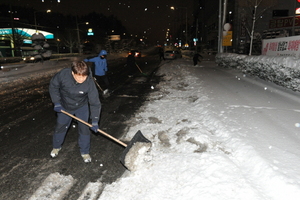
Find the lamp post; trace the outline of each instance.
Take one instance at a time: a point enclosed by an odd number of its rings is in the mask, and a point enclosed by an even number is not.
[[[82,50],[80,44],[81,42],[80,41],[79,26],[80,24],[84,24],[88,25],[89,23],[90,22],[78,23],[78,19],[76,15],[76,26],[77,34],[78,46],[78,50],[79,54],[82,54]]]
[[[185,45],[189,44],[188,43],[188,39],[187,36],[188,38],[188,33],[187,28],[188,30],[187,25],[187,7],[176,7],[179,8],[185,9],[186,13],[185,14],[185,23],[186,25],[185,30],[186,28],[185,32],[186,40],[185,41]],[[175,10],[175,7],[173,6],[170,7],[171,10]]]
[[[36,33],[37,31],[37,24],[36,13],[39,12],[45,12],[43,11],[34,11],[34,18]],[[50,10],[46,10],[46,13],[50,13],[52,11]]]

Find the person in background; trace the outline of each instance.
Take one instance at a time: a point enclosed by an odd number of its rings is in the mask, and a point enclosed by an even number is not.
[[[198,63],[198,61],[200,62],[202,61],[198,58],[202,58],[203,60],[203,56],[199,55],[201,54],[195,53],[193,57],[193,63],[195,67]]]
[[[57,121],[53,136],[53,149],[50,154],[52,158],[57,157],[59,152],[61,149],[67,132],[72,120],[71,117],[61,112],[63,110],[74,115],[87,122],[91,117],[92,125],[91,129],[95,132],[97,132],[101,107],[101,103],[99,99],[99,94],[89,68],[84,61],[77,61],[72,63],[71,68],[67,68],[63,69],[59,72],[50,80],[49,91],[51,99],[54,105],[54,109],[57,113]],[[89,154],[90,150],[90,132],[89,127],[82,123],[78,123],[78,129],[79,137],[78,142],[80,149],[80,153],[85,163],[91,162],[91,158]]]
[[[106,72],[108,71],[107,64],[107,58],[106,60],[107,55],[107,51],[105,50],[101,50],[98,56],[93,58],[88,59],[84,59],[85,62],[93,62],[95,65],[95,77],[98,84],[101,85],[100,82],[102,81],[105,83],[106,87],[106,88],[103,92],[105,95],[110,89],[110,85],[108,79],[107,75],[106,77]]]
[[[163,48],[159,47],[159,56],[160,60],[165,60],[164,55],[164,53]]]
[[[131,51],[131,52],[127,57],[127,62],[128,72],[128,76],[131,77],[133,76],[135,71],[137,67],[136,66],[135,55],[135,51]]]

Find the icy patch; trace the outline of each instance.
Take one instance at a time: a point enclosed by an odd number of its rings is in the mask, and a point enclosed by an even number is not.
[[[44,181],[42,184],[36,191],[29,199],[30,200],[60,200],[64,198],[64,197],[72,186],[73,186],[76,181],[72,176],[66,176],[62,175],[57,172],[58,173],[53,173],[48,176]]]

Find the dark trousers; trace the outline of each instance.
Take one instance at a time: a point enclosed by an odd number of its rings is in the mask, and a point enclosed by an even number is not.
[[[71,123],[72,119],[72,118],[63,113],[57,113],[57,122],[53,136],[53,148],[61,148],[61,147],[63,143],[67,132]],[[83,154],[89,154],[90,148],[90,132],[89,127],[84,124],[80,122],[78,124],[78,131],[79,135],[78,142],[80,149],[80,153]],[[85,121],[88,121],[89,117],[89,109],[88,105],[86,105],[70,113]]]
[[[197,59],[193,59],[194,66],[197,65],[199,60]]]
[[[164,55],[165,54],[161,53],[159,55],[160,60],[165,60]]]
[[[109,78],[105,75],[103,76],[99,76],[95,75],[95,77],[97,81],[98,84],[101,85],[102,85],[101,82],[104,82],[106,86],[106,89],[110,89],[110,85],[108,79]]]

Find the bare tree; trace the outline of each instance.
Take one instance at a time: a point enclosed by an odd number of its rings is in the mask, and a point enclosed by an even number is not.
[[[73,54],[73,48],[76,47],[78,42],[77,39],[76,35],[75,35],[73,30],[67,30],[66,35],[67,33],[67,37],[64,37],[64,42],[65,46],[69,48],[71,54],[72,52]]]
[[[251,13],[252,19],[252,24],[247,26],[247,24],[245,25],[245,29],[246,29],[248,34],[250,38],[250,44],[249,55],[252,55],[253,43],[255,30],[255,26],[257,22],[266,11],[275,5],[273,0],[247,0],[246,3],[247,4],[246,7],[249,8],[249,13]]]
[[[25,38],[26,39],[30,39],[28,40],[32,39],[28,36],[27,36],[25,31],[22,30],[24,29],[14,29],[15,34],[10,34],[2,36],[7,40],[11,41],[13,43],[14,49],[16,49],[18,53],[17,54],[21,53],[20,52],[21,47],[23,46]]]

